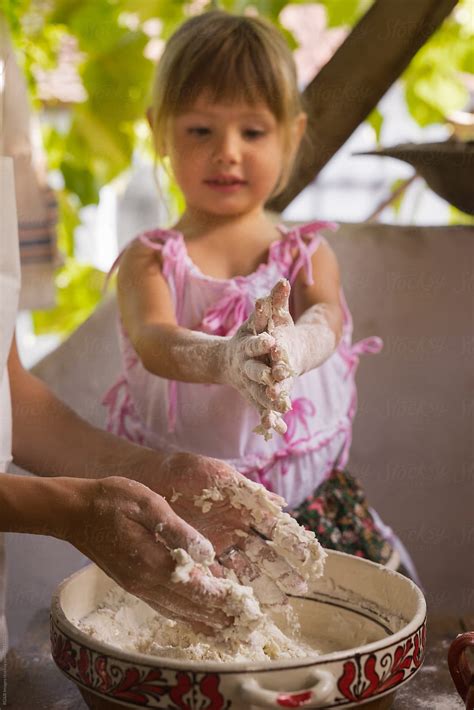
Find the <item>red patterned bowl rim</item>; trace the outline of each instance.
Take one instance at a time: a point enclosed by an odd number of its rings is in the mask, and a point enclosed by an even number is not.
[[[390,570],[389,574],[399,577],[410,586],[417,598],[416,612],[411,621],[396,632],[377,641],[354,648],[316,656],[302,663],[300,659],[276,661],[264,661],[252,664],[247,661],[231,663],[225,662],[180,660],[137,652],[123,651],[109,644],[96,640],[75,626],[66,616],[62,608],[60,599],[63,589],[90,568],[90,565],[72,574],[58,586],[53,595],[51,605],[51,625],[56,627],[66,636],[78,644],[120,662],[140,664],[149,667],[159,667],[163,669],[227,674],[234,673],[246,673],[267,672],[273,670],[297,669],[345,660],[358,656],[374,653],[379,654],[417,634],[426,624],[426,601],[420,589],[412,581],[396,572]],[[384,569],[381,565],[358,557],[358,562]],[[347,554],[328,550],[328,554],[353,558]],[[325,602],[317,595],[305,598],[313,599],[318,602]],[[377,621],[371,616],[372,621]]]

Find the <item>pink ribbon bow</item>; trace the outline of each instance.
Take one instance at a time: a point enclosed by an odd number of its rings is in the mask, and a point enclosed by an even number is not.
[[[287,412],[284,417],[284,420],[287,425],[287,432],[283,435],[286,442],[289,443],[296,444],[293,440],[295,436],[298,423],[302,425],[306,431],[307,436],[310,435],[308,423],[307,421],[308,417],[316,415],[316,409],[312,401],[304,397],[296,398],[292,403],[292,409]]]
[[[232,284],[232,288],[229,293],[222,298],[217,304],[209,309],[205,314],[199,328],[203,332],[219,336],[234,335],[250,314],[251,304],[248,293],[235,280]]]

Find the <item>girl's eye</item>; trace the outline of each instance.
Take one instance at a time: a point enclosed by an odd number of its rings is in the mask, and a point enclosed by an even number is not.
[[[205,136],[209,134],[211,130],[206,127],[201,127],[197,126],[195,127],[191,127],[188,129],[188,133],[192,135],[199,136]]]
[[[248,129],[244,131],[244,133],[245,137],[251,140],[254,140],[259,138],[265,135],[265,131],[258,129]]]

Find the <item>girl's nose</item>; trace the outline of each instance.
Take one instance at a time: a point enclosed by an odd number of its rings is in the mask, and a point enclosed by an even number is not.
[[[217,137],[214,152],[214,161],[227,164],[233,164],[238,162],[240,153],[238,136],[231,132],[227,132]]]

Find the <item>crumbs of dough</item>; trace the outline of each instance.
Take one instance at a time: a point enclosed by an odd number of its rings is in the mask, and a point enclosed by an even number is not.
[[[317,650],[286,634],[265,614],[264,623],[250,633],[245,640],[234,638],[211,637],[201,633],[194,632],[190,626],[183,622],[167,619],[143,602],[114,585],[108,593],[99,608],[86,616],[78,624],[80,629],[95,639],[111,645],[121,650],[177,659],[230,662],[247,661],[265,661],[281,659],[305,658],[318,655]]]

